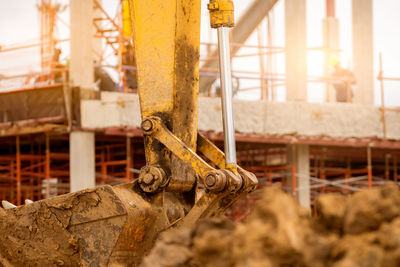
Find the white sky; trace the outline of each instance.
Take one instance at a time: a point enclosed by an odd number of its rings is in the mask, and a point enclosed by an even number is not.
[[[399,66],[400,58],[400,17],[398,13],[400,6],[400,0],[374,0],[374,37],[375,75],[379,73],[378,53],[383,52],[384,70],[385,76],[400,77],[400,70]],[[31,43],[39,42],[40,31],[39,27],[40,19],[36,7],[37,0],[0,0],[0,46],[27,42]],[[39,70],[40,54],[38,47],[9,53],[0,53],[0,74],[7,74],[25,73],[31,70]],[[336,15],[340,22],[340,35],[341,61],[344,66],[352,66],[351,15],[351,0],[336,0]],[[308,47],[322,46],[322,20],[325,15],[325,0],[307,0],[307,37]],[[274,36],[273,41],[273,46],[284,46],[284,23],[283,0],[281,0],[275,7],[272,14]],[[400,106],[400,82],[386,81],[385,86],[385,103],[389,106]],[[310,75],[323,75],[322,52],[308,52],[308,71]],[[238,58],[233,61],[233,70],[259,71],[259,60],[256,56],[251,58]],[[216,31],[209,31],[208,12],[205,6],[208,0],[203,0],[202,17],[202,34],[201,38],[203,42],[216,41]],[[309,102],[323,102],[323,86],[313,83],[309,87]],[[284,73],[284,55],[280,54],[272,58],[273,71],[279,73]],[[235,9],[237,18],[244,12],[251,1],[247,0],[235,0]],[[110,14],[114,15],[116,6],[119,0],[103,0],[103,5]],[[259,90],[242,92],[239,96],[240,98],[253,99],[259,98]],[[57,38],[68,38],[69,31],[66,26],[59,24]],[[254,80],[241,80],[241,86],[246,88],[259,86],[259,81]],[[380,104],[380,87],[378,82],[375,82],[375,103]],[[284,86],[277,89],[278,100],[283,101],[285,97]],[[256,32],[248,40],[247,44],[258,44]],[[63,43],[62,47],[65,57],[69,52],[68,43]],[[256,53],[254,49],[241,49],[240,54]],[[60,15],[67,24],[69,17],[69,10]],[[265,20],[262,27],[266,33],[266,25]],[[61,0],[57,2],[68,3],[68,0]],[[201,52],[203,56],[205,52],[203,48]]]

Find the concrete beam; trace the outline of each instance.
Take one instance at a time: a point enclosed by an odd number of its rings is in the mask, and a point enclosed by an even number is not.
[[[307,53],[306,46],[307,42],[306,29],[306,0],[285,0],[285,26],[286,48],[286,97],[287,101],[307,101],[307,59],[306,61]]]
[[[357,83],[355,87],[354,98],[354,102],[362,104],[373,105],[374,103],[374,77],[373,60],[374,56],[373,41],[373,0],[352,0],[353,30],[353,50],[354,72]]]
[[[94,133],[88,132],[75,131],[70,133],[70,192],[73,192],[96,186],[95,185],[95,142]]]
[[[248,8],[246,12],[241,18],[231,32],[231,42],[236,43],[243,43],[249,38],[252,33],[265,17],[268,13],[279,0],[254,0],[252,5]],[[204,77],[200,77],[199,86],[199,91],[202,93],[207,92],[211,86],[217,78],[215,77],[206,77],[202,76]],[[204,63],[201,67],[206,68],[218,68],[218,60],[213,60]],[[231,49],[231,55],[233,56],[239,51],[240,47],[238,46],[232,46]],[[210,57],[215,58],[219,55],[217,49],[215,51],[211,52]]]
[[[382,130],[383,126],[381,118],[381,113],[378,107],[356,104],[336,103],[275,102],[249,101],[234,99],[234,108],[235,129],[237,133],[247,134],[304,137],[318,136],[322,138],[354,138],[355,143],[360,138],[383,138]],[[140,127],[141,120],[138,94],[126,94],[115,92],[101,92],[101,100],[84,100],[82,104],[82,128],[103,129],[109,127],[121,127],[125,126]],[[205,131],[222,132],[221,102],[219,98],[199,97],[199,129]],[[387,139],[400,140],[400,111],[386,111],[386,119]]]
[[[296,193],[296,197],[300,204],[302,206],[306,208],[310,208],[310,164],[309,145],[300,144],[298,145],[287,145],[287,165],[295,165],[296,175],[296,185],[297,189]],[[292,176],[290,173],[287,178],[290,185],[292,181]]]

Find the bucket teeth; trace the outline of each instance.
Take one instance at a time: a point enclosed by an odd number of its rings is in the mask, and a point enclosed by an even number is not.
[[[15,205],[5,200],[2,200],[2,204],[3,208],[7,210],[7,209],[11,209],[16,207]]]
[[[32,204],[33,202],[33,201],[29,199],[25,199],[25,204]]]

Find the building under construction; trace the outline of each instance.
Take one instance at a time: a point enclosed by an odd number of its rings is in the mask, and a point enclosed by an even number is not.
[[[261,186],[276,184],[284,188],[306,207],[312,206],[317,195],[330,192],[350,193],[392,181],[397,183],[399,176],[397,163],[400,159],[400,108],[386,108],[384,101],[378,106],[374,105],[374,84],[378,76],[382,97],[386,80],[396,81],[400,79],[385,77],[381,68],[380,73],[374,72],[373,25],[373,0],[352,0],[353,47],[353,70],[357,85],[347,90],[346,102],[335,102],[334,86],[329,59],[340,54],[339,41],[339,21],[335,16],[335,0],[326,0],[326,12],[323,25],[324,46],[316,48],[307,47],[306,0],[288,0],[284,1],[286,45],[281,47],[273,46],[273,17],[270,13],[279,0],[255,0],[250,2],[230,33],[231,61],[240,58],[251,58],[259,63],[255,69],[235,69],[235,63],[232,72],[238,96],[250,91],[258,93],[259,100],[244,100],[237,96],[234,100],[234,113],[238,164],[257,175]],[[2,75],[0,83],[0,197],[20,206],[25,199],[38,200],[103,184],[118,184],[137,179],[141,168],[146,165],[136,77],[135,49],[131,39],[132,28],[127,1],[115,1],[115,14],[111,14],[100,0],[71,0],[69,5],[63,6],[55,0],[40,0],[37,9],[40,20],[40,42],[1,47],[0,55],[23,50],[33,46],[40,47],[41,71],[15,75]],[[200,68],[199,131],[223,149],[223,132],[219,94],[217,45],[211,40],[201,40]],[[307,71],[307,52],[311,50],[319,50],[325,59],[324,76],[311,78]],[[256,198],[250,194],[235,205],[231,212],[238,220],[246,217]],[[55,29],[60,22],[59,13],[69,9],[70,38],[58,40]],[[320,83],[324,91],[324,101],[320,103],[309,103],[306,98],[309,83]],[[277,61],[278,55],[284,55],[285,72],[279,74],[271,62]],[[60,61],[60,44],[69,45],[68,63]],[[285,91],[285,101],[276,101],[280,91]],[[256,35],[257,43],[248,41]],[[249,88],[249,80],[257,84]]]
[[[0,14],[21,24],[0,28],[0,91],[0,266],[123,266],[162,267],[235,266],[400,267],[400,196],[398,162],[400,158],[400,106],[397,79],[388,69],[397,69],[397,48],[377,50],[374,45],[383,41],[390,15],[396,16],[396,1],[351,0],[255,0],[251,1],[203,0],[25,0],[0,3]],[[8,29],[9,39],[28,40],[13,44],[2,38]],[[385,16],[384,27],[377,24],[379,14]],[[37,14],[38,28],[32,21],[32,14]],[[34,27],[39,37],[30,40]],[[17,17],[22,8],[24,18]],[[2,11],[17,7],[17,11]]]

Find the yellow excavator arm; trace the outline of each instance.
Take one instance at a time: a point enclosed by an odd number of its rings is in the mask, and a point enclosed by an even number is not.
[[[218,28],[221,75],[222,99],[225,139],[225,154],[198,132],[198,101],[201,0],[128,0],[133,32],[138,83],[146,159],[146,166],[142,168],[138,179],[131,183],[115,186],[101,186],[5,210],[0,210],[0,228],[9,231],[9,235],[0,237],[0,261],[4,266],[41,265],[91,265],[100,266],[109,265],[136,266],[151,249],[159,233],[171,227],[189,226],[196,223],[198,219],[222,214],[235,200],[253,190],[258,182],[254,175],[236,165],[229,58],[228,28],[234,25],[232,0],[211,0],[209,6],[212,28]],[[198,153],[206,157],[209,161],[205,161]]]
[[[186,194],[182,204],[187,209],[184,217],[180,219],[178,225],[192,223],[202,217],[221,213],[242,193],[252,189],[257,182],[253,175],[237,167],[234,134],[233,120],[228,28],[234,26],[233,2],[226,0],[212,0],[209,4],[211,26],[218,29],[221,75],[223,116],[225,137],[225,155],[214,145],[198,133],[198,100],[201,0],[184,1],[174,0],[161,1],[157,0],[129,0],[133,29],[133,41],[134,41],[142,119],[141,127],[145,137],[146,165],[141,171],[138,183],[143,191],[151,193],[166,191],[176,194]],[[203,184],[207,192],[195,203],[198,182]],[[214,168],[199,156],[199,151],[219,168]]]

